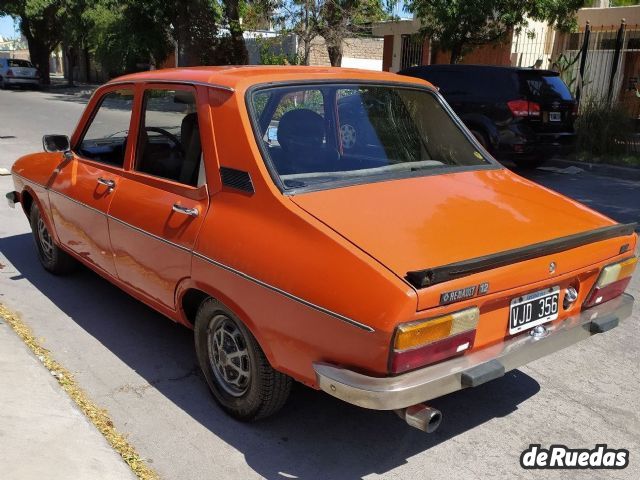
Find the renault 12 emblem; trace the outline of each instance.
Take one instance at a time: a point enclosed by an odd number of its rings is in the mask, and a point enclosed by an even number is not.
[[[556,269],[556,264],[555,262],[551,262],[549,265],[549,273],[551,274],[555,273]]]
[[[440,297],[440,305],[443,305],[461,301],[467,299],[475,297],[475,296],[487,294],[489,290],[489,282],[485,282],[478,285],[471,286],[447,292],[442,293]]]

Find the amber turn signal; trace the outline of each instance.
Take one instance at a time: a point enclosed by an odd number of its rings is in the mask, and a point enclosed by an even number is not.
[[[432,319],[401,324],[397,328],[394,344],[394,350],[405,350],[425,345],[466,331],[475,329],[477,325],[479,317],[479,310],[476,306],[468,309]]]

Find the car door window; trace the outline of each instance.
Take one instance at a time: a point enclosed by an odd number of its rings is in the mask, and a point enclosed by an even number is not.
[[[110,92],[104,95],[96,112],[78,147],[78,154],[82,157],[95,161],[118,167],[123,167],[133,104],[134,91],[130,89],[122,89]]]
[[[142,117],[137,148],[135,170],[191,186],[198,186],[203,177],[201,140],[194,92],[190,90],[172,89],[155,89],[145,90]]]
[[[274,89],[273,91],[256,93],[256,105],[263,116],[271,115],[269,122],[264,125],[262,138],[267,145],[272,159],[278,171],[291,173],[308,170],[312,165],[321,166],[327,166],[338,157],[335,145],[330,142],[329,133],[326,129],[325,114],[325,101],[322,91],[318,89]]]

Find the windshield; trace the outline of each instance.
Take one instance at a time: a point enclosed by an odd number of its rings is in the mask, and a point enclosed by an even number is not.
[[[456,169],[491,165],[463,132],[434,93],[426,89],[392,86],[359,84],[355,85],[322,85],[309,86],[268,87],[253,92],[250,99],[256,130],[268,163],[284,189],[326,188],[405,177],[447,172]]]

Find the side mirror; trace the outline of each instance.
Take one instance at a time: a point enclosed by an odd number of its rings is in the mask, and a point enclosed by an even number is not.
[[[53,135],[47,135],[43,136],[43,147],[45,152],[66,152],[70,150],[70,141],[67,135],[59,135],[55,134]]]

